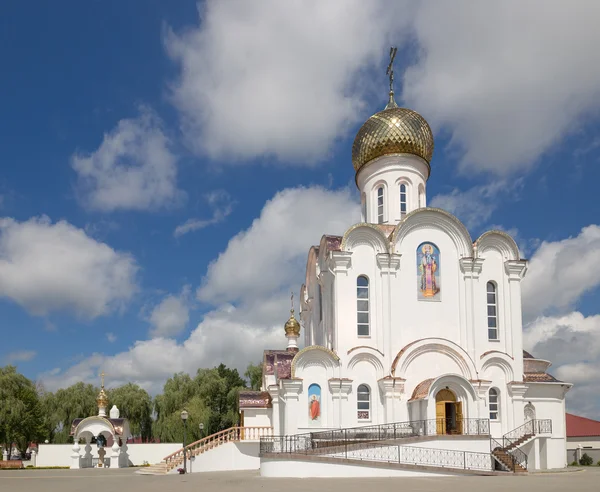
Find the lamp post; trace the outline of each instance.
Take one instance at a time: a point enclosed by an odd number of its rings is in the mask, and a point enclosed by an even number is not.
[[[184,473],[187,473],[187,461],[186,440],[186,430],[188,415],[189,415],[187,411],[183,410],[181,413],[181,418],[183,422],[184,427],[183,440],[183,448],[184,458],[183,462],[184,466]]]

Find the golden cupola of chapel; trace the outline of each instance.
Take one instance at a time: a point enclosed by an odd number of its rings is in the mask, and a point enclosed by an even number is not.
[[[427,121],[418,113],[410,109],[398,107],[394,99],[392,62],[396,51],[392,51],[392,60],[388,68],[388,73],[390,80],[389,101],[385,109],[371,116],[360,128],[355,138],[352,149],[352,155],[353,167],[357,173],[372,160],[385,155],[403,153],[416,155],[426,162],[428,167],[433,154],[434,146],[433,134]]]

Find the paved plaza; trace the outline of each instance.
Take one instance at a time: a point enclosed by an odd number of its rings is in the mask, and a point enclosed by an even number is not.
[[[505,476],[481,477],[473,476],[445,478],[372,478],[334,479],[273,479],[261,478],[257,472],[225,472],[200,474],[156,476],[136,475],[132,469],[114,470],[74,470],[0,471],[0,491],[18,490],[24,492],[44,490],[44,492],[104,492],[108,490],[126,490],[130,492],[160,492],[171,491],[184,492],[188,491],[201,492],[281,492],[310,491],[329,492],[364,492],[370,490],[381,492],[397,492],[400,488],[413,492],[432,492],[448,490],[449,482],[454,490],[484,490],[488,492],[504,491],[519,492],[545,492],[574,490],[581,492],[600,490],[600,467],[591,467],[578,472],[547,473],[524,476]]]

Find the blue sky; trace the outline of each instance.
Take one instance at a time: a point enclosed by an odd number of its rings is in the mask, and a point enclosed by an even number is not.
[[[436,143],[427,193],[429,204],[449,209],[467,224],[473,237],[492,227],[511,231],[531,265],[524,293],[526,340],[531,350],[555,361],[554,374],[577,384],[570,408],[600,418],[597,381],[600,364],[600,232],[596,194],[600,154],[599,120],[600,70],[589,23],[599,7],[582,1],[574,11],[555,3],[542,14],[530,5],[516,13],[516,3],[473,8],[463,1],[450,10],[443,3],[357,2],[254,3],[139,0],[52,3],[14,0],[0,6],[0,49],[3,69],[0,84],[0,312],[3,336],[0,363],[15,363],[28,377],[41,379],[51,389],[83,379],[94,382],[103,368],[114,385],[131,379],[156,392],[171,373],[224,362],[241,368],[258,359],[264,345],[282,345],[289,288],[299,289],[307,250],[324,232],[339,233],[358,218],[350,147],[359,125],[386,104],[386,60],[389,43],[397,44],[396,93],[403,104],[420,112],[433,126]],[[559,40],[554,29],[572,14],[579,24],[563,27]],[[579,348],[564,355],[565,342]]]

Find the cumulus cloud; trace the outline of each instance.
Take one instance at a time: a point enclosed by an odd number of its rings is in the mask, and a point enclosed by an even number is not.
[[[210,264],[202,285],[198,290],[198,299],[215,304],[250,299],[270,294],[289,284],[293,272],[299,281],[306,255],[311,244],[318,244],[323,233],[342,234],[348,226],[359,221],[359,207],[348,188],[333,192],[320,187],[287,189],[280,192],[264,206],[259,218],[255,220],[249,229],[240,233],[231,239],[225,251]]]
[[[131,380],[154,392],[160,391],[166,379],[179,371],[195,372],[198,367],[210,367],[221,362],[243,371],[249,362],[259,362],[264,348],[285,348],[283,325],[288,317],[289,291],[292,287],[297,292],[303,280],[306,257],[310,246],[319,242],[323,232],[339,234],[359,218],[359,206],[349,190],[328,191],[319,187],[283,190],[266,203],[261,214],[248,229],[232,238],[226,249],[210,267],[197,296],[204,301],[213,303],[218,306],[206,314],[201,322],[184,342],[179,343],[173,338],[159,337],[137,342],[128,350],[111,356],[96,354],[68,368],[40,375],[46,387],[53,389],[71,384],[79,380],[93,381],[102,367],[111,367],[111,385],[117,385]]]
[[[111,132],[104,135],[103,141],[97,149],[90,153],[79,152],[72,156],[71,164],[78,176],[78,198],[89,209],[107,212],[118,210],[150,210],[178,204],[185,196],[183,192],[177,188],[177,178],[176,157],[172,151],[170,141],[163,130],[161,120],[151,109],[142,106],[138,118],[121,120]]]
[[[178,237],[188,233],[203,229],[204,228],[224,221],[232,212],[234,204],[229,194],[223,190],[216,190],[204,196],[213,212],[211,219],[196,219],[198,218],[189,219],[184,223],[176,227],[173,236]]]
[[[405,71],[403,97],[408,105],[422,113],[435,128],[446,128],[463,156],[461,163],[463,170],[479,169],[502,175],[526,169],[544,152],[571,131],[578,128],[584,117],[597,114],[600,104],[600,56],[596,47],[600,41],[597,20],[600,15],[600,3],[592,0],[574,2],[546,1],[542,9],[538,3],[513,0],[492,3],[461,0],[450,2],[421,2],[410,25],[417,47],[417,61]]]
[[[32,360],[37,356],[37,352],[32,350],[25,350],[19,351],[12,352],[6,355],[4,359],[9,364],[17,362],[28,362]]]
[[[22,222],[9,218],[0,218],[0,295],[12,300],[33,314],[42,316],[55,311],[70,311],[87,318],[94,318],[119,308],[132,297],[137,290],[136,275],[138,267],[133,257],[127,253],[116,251],[107,245],[91,238],[83,231],[64,221],[53,223],[46,216]]]
[[[581,312],[571,312],[562,316],[539,317],[525,327],[524,342],[526,349],[531,351],[536,357],[552,361],[554,366],[551,371],[558,379],[574,384],[573,389],[569,392],[567,402],[569,410],[594,418],[600,406],[600,381],[597,376],[600,371],[600,314],[586,317]]]
[[[447,210],[456,216],[469,228],[475,228],[487,222],[500,204],[502,199],[508,196],[517,197],[522,187],[522,180],[518,179],[509,181],[505,180],[498,180],[488,184],[475,186],[465,191],[455,188],[449,193],[435,195],[430,203],[431,206]]]
[[[186,327],[189,320],[189,314],[191,302],[190,297],[191,288],[187,285],[179,295],[169,295],[163,298],[161,302],[154,307],[148,318],[148,320],[152,326],[150,333],[150,337],[171,337],[180,334]]]
[[[348,0],[320,1],[316,0],[284,2],[272,0],[258,2],[209,0],[200,7],[201,25],[182,33],[166,32],[165,43],[168,54],[180,67],[180,77],[172,84],[172,98],[181,115],[182,127],[192,150],[213,157],[229,157],[233,162],[265,155],[306,164],[325,156],[333,141],[347,132],[360,119],[368,84],[362,83],[364,69],[380,61],[386,56],[392,31],[398,31],[407,19],[403,2]],[[380,104],[385,100],[385,77],[379,77]]]
[[[530,260],[528,273],[523,282],[523,307],[525,319],[531,319],[542,314],[570,309],[577,302],[582,295],[600,285],[600,225],[591,225],[582,229],[578,236],[554,242],[542,242]]]

